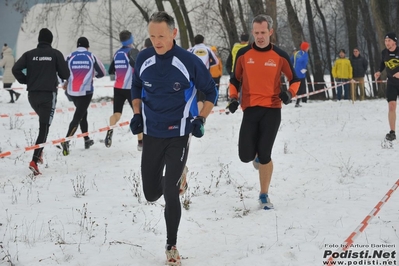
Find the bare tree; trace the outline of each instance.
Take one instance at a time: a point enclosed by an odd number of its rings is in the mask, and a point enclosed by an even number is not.
[[[371,74],[376,72],[375,68],[379,64],[381,59],[379,47],[374,28],[372,23],[370,11],[369,6],[366,0],[360,0],[359,4],[360,12],[362,16],[364,24],[363,32],[363,36],[366,41],[367,45],[368,58],[370,70]],[[378,93],[378,86],[373,82],[373,95],[377,95],[384,94],[384,92]],[[374,75],[371,75],[374,82]]]
[[[190,19],[189,18],[189,12],[187,10],[184,0],[179,0],[181,10],[184,18],[185,23],[186,21],[188,35],[192,45],[194,44],[194,35]]]
[[[348,36],[349,50],[351,51],[353,48],[358,46],[357,33],[358,18],[359,6],[359,0],[355,0],[349,1],[342,0],[346,21]]]
[[[163,4],[163,0],[155,0],[158,12],[159,11],[165,11],[165,8]]]
[[[265,14],[266,13],[265,10],[262,0],[248,0],[248,3],[254,16],[261,14]]]
[[[274,26],[273,27],[275,32],[271,37],[271,42],[276,43],[278,43],[278,37],[277,32],[278,28],[277,13],[277,5],[276,1],[278,0],[265,0],[266,6],[266,14],[270,16],[271,16],[274,22]]]
[[[310,0],[305,0],[306,12],[308,21],[308,25],[310,36],[310,42],[312,49],[312,56],[314,64],[313,73],[315,83],[316,82],[315,86],[315,90],[319,90],[324,89],[324,85],[322,84],[324,81],[324,74],[322,65],[322,59],[320,56],[319,49],[317,45],[316,37],[316,33],[314,19],[312,10]],[[312,96],[311,97],[311,98],[316,99],[325,99],[326,97],[324,93],[319,93]]]
[[[243,30],[243,32],[249,33],[246,21],[245,21],[243,9],[241,2],[241,0],[237,0],[238,9],[239,13],[239,16]]]
[[[138,9],[140,13],[143,17],[143,18],[148,24],[150,18],[147,10],[146,10],[135,0],[131,0],[134,6]],[[162,1],[157,0],[156,3],[158,7],[159,10],[162,10],[163,6]]]
[[[392,31],[395,32],[399,32],[399,1],[393,1],[391,10],[392,10],[391,14],[393,14],[394,18],[393,16],[392,28],[393,26]]]
[[[384,47],[384,35],[390,30],[389,15],[390,11],[389,6],[389,1],[370,0],[370,3],[372,12],[372,16],[375,24],[375,28],[380,45],[380,48]]]
[[[291,0],[285,0],[285,2],[287,10],[287,18],[290,30],[291,30],[292,39],[294,43],[295,47],[299,47],[299,46],[304,39],[304,35],[302,26],[297,15],[297,12],[292,5]]]
[[[238,42],[239,38],[239,36],[237,30],[235,19],[233,10],[229,0],[218,0],[218,5],[221,17],[224,25],[227,30],[227,32],[229,43],[230,48],[232,48],[234,44],[234,43]]]
[[[390,31],[391,27],[390,28],[389,18],[390,8],[389,1],[384,1],[370,0],[371,7],[373,20],[375,25],[374,26],[377,37],[377,42],[379,45],[379,49],[380,51],[385,48],[384,41],[384,37],[386,33]],[[379,97],[385,97],[385,85],[381,84],[378,84],[377,95]],[[383,72],[381,78],[384,79],[386,78],[386,72]],[[378,55],[380,55],[380,52],[377,52]],[[378,68],[378,63],[376,63]]]
[[[330,78],[332,81],[332,72],[331,74],[332,66],[331,55],[330,51],[331,49],[329,35],[328,28],[325,16],[324,15],[318,2],[318,0],[314,0],[314,4],[316,9],[316,11],[320,19],[322,24],[325,48],[326,57],[326,61],[327,69],[330,74]]]

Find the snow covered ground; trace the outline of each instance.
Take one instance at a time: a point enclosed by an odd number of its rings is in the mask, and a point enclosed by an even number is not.
[[[274,172],[269,194],[276,210],[259,210],[257,200],[259,189],[258,173],[251,164],[242,163],[238,158],[237,145],[242,112],[228,115],[224,113],[225,102],[220,102],[207,120],[204,138],[192,140],[188,162],[189,172],[188,180],[190,189],[181,202],[185,202],[178,237],[178,248],[183,258],[183,266],[222,265],[272,265],[277,266],[322,265],[328,251],[335,252],[399,179],[399,143],[395,141],[393,149],[383,149],[380,144],[389,130],[387,118],[387,104],[384,99],[351,103],[347,101],[310,101],[298,109],[292,104],[283,107],[282,121],[273,152]],[[128,126],[115,128],[112,148],[106,148],[102,142],[106,134],[99,129],[108,126],[113,104],[94,104],[89,110],[89,129],[96,144],[86,151],[81,137],[71,141],[71,154],[65,158],[54,145],[47,145],[44,150],[45,165],[39,166],[43,174],[33,179],[28,166],[33,152],[22,149],[33,144],[38,132],[38,118],[32,114],[25,90],[19,89],[22,97],[14,104],[8,104],[9,93],[2,89],[0,93],[0,114],[10,115],[0,119],[0,152],[12,151],[10,155],[0,159],[0,265],[124,265],[154,266],[164,264],[165,226],[163,215],[163,200],[150,204],[145,201],[140,184],[140,153],[136,148],[137,138],[131,134]],[[348,265],[399,265],[396,252],[399,246],[399,191],[395,191],[373,220],[364,223],[366,228],[354,237],[354,247],[350,248],[352,258],[334,259]],[[60,111],[56,113],[49,134],[49,141],[64,137],[73,114],[67,107],[74,107],[60,90],[57,106]],[[105,78],[95,82],[95,99],[112,95],[112,82]],[[133,114],[126,103],[121,122],[130,120]],[[368,252],[366,258],[360,258],[361,251]],[[387,254],[379,258],[373,257],[374,253]]]

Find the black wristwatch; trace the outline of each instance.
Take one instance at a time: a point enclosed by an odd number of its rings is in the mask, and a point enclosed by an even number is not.
[[[194,119],[198,119],[201,120],[204,125],[206,122],[206,118],[202,116],[198,116]]]

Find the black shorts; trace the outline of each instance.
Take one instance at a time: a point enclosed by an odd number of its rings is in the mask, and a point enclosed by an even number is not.
[[[133,107],[132,108],[131,94],[131,90],[129,89],[122,89],[114,88],[114,92],[113,111],[115,113],[122,113],[123,107],[126,100],[128,101],[128,102],[132,109]]]
[[[11,90],[12,84],[13,83],[4,83],[3,86],[3,88],[7,90]]]
[[[255,159],[257,154],[261,164],[266,164],[270,162],[273,145],[281,122],[281,108],[269,108],[256,106],[247,108],[244,111],[242,122],[239,135],[239,156],[241,161],[245,162],[249,162]]]
[[[386,97],[388,102],[393,101],[397,101],[397,98],[399,94],[399,87],[398,85],[388,84],[387,83],[386,93]]]
[[[28,95],[28,99],[31,106],[38,115],[39,117],[39,122],[44,124],[51,125],[52,120],[53,118],[56,106],[57,98],[57,94],[56,92],[44,91],[29,91]]]

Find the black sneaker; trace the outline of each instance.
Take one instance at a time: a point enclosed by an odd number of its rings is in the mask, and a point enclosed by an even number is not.
[[[385,139],[389,141],[392,141],[396,139],[396,136],[395,131],[391,130],[387,135],[386,133],[386,137]]]
[[[21,94],[16,92],[15,93],[16,97],[15,101],[17,101],[19,98]]]
[[[62,152],[64,156],[68,156],[70,152],[69,149],[69,141],[64,142],[60,143],[62,148]]]
[[[94,143],[94,141],[90,139],[86,139],[88,140],[85,140],[85,149],[89,149]]]
[[[113,129],[109,129],[111,130],[108,130],[104,141],[105,145],[107,148],[111,147],[112,143]]]

